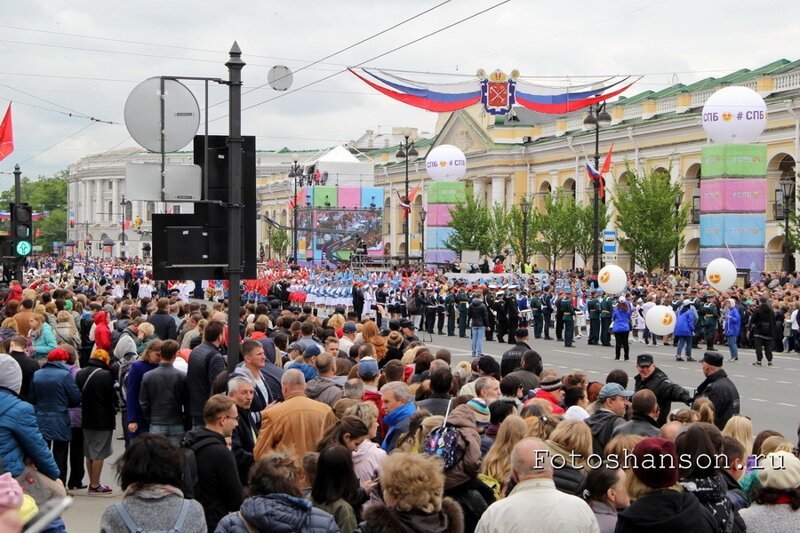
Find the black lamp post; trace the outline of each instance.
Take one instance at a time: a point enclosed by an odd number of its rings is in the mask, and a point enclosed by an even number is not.
[[[421,262],[424,266],[425,260],[425,222],[427,214],[426,209],[422,208],[419,214],[419,230],[421,234]]]
[[[790,208],[794,208],[789,204],[794,202],[795,184],[795,179],[794,172],[790,170],[786,170],[782,173],[779,184],[782,190],[783,196],[784,232],[784,252],[782,269],[788,273],[793,270],[792,265],[791,247],[789,241],[789,222]]]
[[[681,198],[680,194],[676,196],[674,204],[675,208],[675,218],[676,216],[675,225],[675,230],[677,235],[679,222],[678,220],[681,203]],[[679,239],[677,240],[674,255],[674,266],[676,273],[679,267]]]
[[[405,160],[405,201],[408,205],[408,211],[405,222],[405,255],[404,253],[405,266],[409,266],[410,238],[410,219],[412,208],[409,196],[409,161],[417,158],[419,154],[414,147],[414,142],[409,140],[410,136],[406,134],[404,137],[404,142],[401,143],[398,151],[396,154],[396,158]]]
[[[126,245],[126,241],[125,224],[127,216],[127,205],[124,194],[120,203],[122,216],[121,223],[121,240],[120,255],[123,259],[126,257],[126,253],[125,249]]]
[[[600,157],[599,150],[599,137],[601,128],[609,126],[612,120],[611,116],[606,111],[606,104],[603,102],[589,107],[589,112],[584,120],[584,124],[587,129],[594,129],[595,133],[595,152],[594,157],[595,169],[600,173],[599,162]],[[593,226],[593,257],[592,268],[595,273],[599,272],[600,266],[599,209],[599,194],[600,180],[594,180],[593,211],[594,215]]]
[[[530,207],[527,197],[524,196],[520,204],[520,208],[522,215],[523,230],[522,253],[522,262],[523,266],[522,270],[524,273],[524,266],[528,261],[528,250],[527,241],[528,237],[527,233],[528,229],[528,219]]]
[[[293,235],[292,239],[293,245],[293,254],[292,263],[297,263],[298,257],[298,248],[297,211],[298,206],[297,203],[297,194],[298,180],[302,178],[302,173],[300,165],[298,165],[297,156],[293,156],[293,163],[288,176],[293,179],[294,183],[293,210]]]

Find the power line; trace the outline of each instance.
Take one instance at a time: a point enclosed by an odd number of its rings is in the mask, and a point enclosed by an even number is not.
[[[45,149],[31,156],[19,163],[21,167],[27,162],[41,155],[50,150],[56,146],[77,135],[95,124],[95,122],[89,122],[66,137],[62,139]]]
[[[61,108],[67,111],[66,112],[50,109],[48,110],[65,115],[72,118],[78,118],[87,119],[93,122],[96,122],[110,124],[120,124],[112,121],[102,120],[76,111],[72,109],[57,103],[37,96],[22,90],[0,82],[0,86],[5,87],[14,91],[18,92],[35,99]]]

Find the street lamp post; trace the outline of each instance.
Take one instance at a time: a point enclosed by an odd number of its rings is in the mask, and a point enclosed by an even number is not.
[[[405,222],[405,252],[404,257],[405,267],[409,266],[410,240],[410,219],[412,207],[410,203],[409,192],[409,161],[418,158],[418,153],[414,147],[414,142],[409,140],[411,135],[404,134],[404,142],[401,143],[398,151],[396,154],[396,158],[405,160],[405,201],[408,206],[408,211]]]
[[[297,157],[296,155],[292,157],[293,163],[288,176],[293,179],[294,183],[293,210],[293,226],[292,230],[293,254],[292,263],[297,263],[298,257],[297,241],[298,237],[297,232],[297,191],[298,181],[302,175],[301,168],[298,164]]]
[[[123,194],[120,205],[122,214],[121,225],[121,240],[120,255],[124,260],[126,256],[126,241],[125,224],[127,213],[125,196]]]
[[[675,230],[677,235],[679,227],[679,212],[681,204],[681,198],[680,194],[676,196],[674,204],[675,208]],[[679,238],[677,242],[676,240],[676,245],[674,253],[674,266],[676,273],[679,267]]]
[[[526,196],[523,198],[520,204],[520,208],[522,215],[523,230],[522,251],[522,271],[525,272],[525,266],[528,261],[527,233],[528,229],[528,220],[530,205]]]
[[[425,222],[427,215],[427,211],[423,208],[420,212],[419,217],[420,217],[419,224],[419,230],[421,234],[421,261],[424,270],[425,256]]]
[[[790,202],[794,202],[795,184],[795,177],[793,171],[788,170],[783,172],[779,182],[783,195],[784,232],[784,252],[782,269],[788,273],[792,271],[792,260],[789,233]]]
[[[589,107],[589,112],[584,120],[584,124],[587,129],[594,129],[595,133],[595,152],[594,157],[595,169],[600,173],[599,161],[600,157],[599,150],[599,142],[600,128],[609,126],[612,120],[611,116],[607,113],[605,101]],[[599,211],[599,196],[600,180],[594,180],[593,211],[593,255],[592,268],[595,273],[599,272],[600,266]]]

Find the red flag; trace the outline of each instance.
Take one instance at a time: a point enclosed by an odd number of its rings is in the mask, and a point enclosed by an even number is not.
[[[610,172],[610,168],[613,149],[614,145],[613,146],[613,142],[604,160],[602,168],[600,172],[601,174],[605,174],[609,172]]]
[[[34,237],[39,237],[41,236],[41,232],[40,228],[36,228],[34,233]]]
[[[12,120],[11,103],[9,103],[6,113],[0,125],[0,161],[13,152],[14,148]]]

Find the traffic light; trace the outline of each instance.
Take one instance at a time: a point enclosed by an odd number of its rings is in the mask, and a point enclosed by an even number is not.
[[[31,254],[33,247],[32,240],[33,236],[32,223],[32,209],[30,205],[26,204],[14,204],[12,203],[10,207],[11,219],[11,236],[13,243],[13,252],[16,257],[23,258]]]

